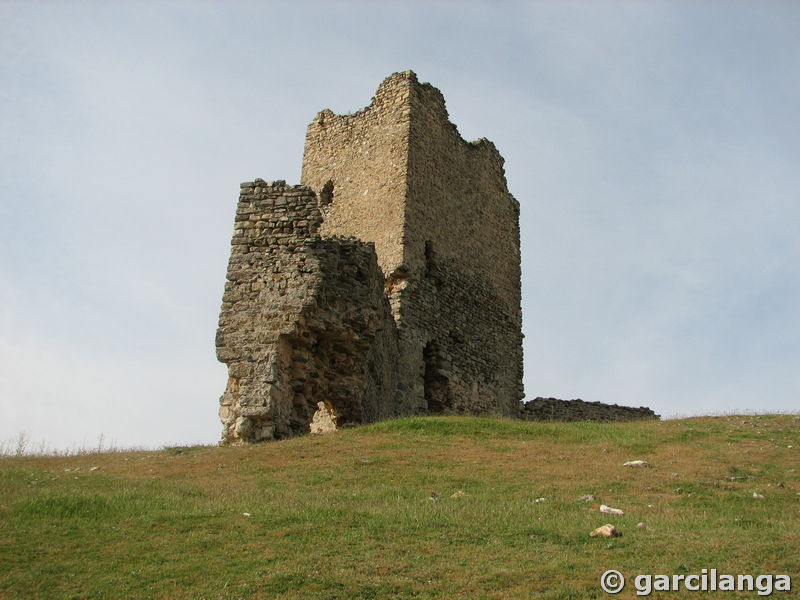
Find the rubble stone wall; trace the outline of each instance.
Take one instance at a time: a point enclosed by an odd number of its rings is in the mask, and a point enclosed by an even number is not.
[[[566,401],[554,398],[546,398],[538,397],[523,404],[521,415],[524,420],[541,421],[595,421],[599,422],[645,420],[656,419],[660,417],[647,407],[631,407],[605,404],[598,402],[588,402],[578,399]]]
[[[229,381],[219,404],[224,441],[259,441],[308,432],[316,418],[340,426],[350,423],[369,422],[395,415],[404,407],[397,395],[397,373],[394,367],[398,359],[396,327],[383,288],[383,280],[373,245],[351,239],[323,239],[318,233],[323,221],[314,192],[305,187],[257,181],[242,184],[216,342],[218,359],[228,365]]]

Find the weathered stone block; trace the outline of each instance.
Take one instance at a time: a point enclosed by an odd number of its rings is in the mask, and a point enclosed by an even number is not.
[[[242,406],[241,409],[241,416],[253,419],[260,418],[265,418],[269,416],[270,410],[267,406]]]

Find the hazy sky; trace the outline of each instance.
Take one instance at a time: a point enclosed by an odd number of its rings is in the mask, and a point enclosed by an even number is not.
[[[466,139],[491,138],[505,159],[509,188],[521,204],[526,394],[650,406],[663,416],[800,410],[800,2],[524,2],[510,3],[30,2],[0,1],[0,441],[22,433],[52,448],[97,445],[99,436],[122,447],[215,442],[219,439],[218,402],[226,381],[226,368],[214,359],[214,340],[240,182],[258,177],[298,183],[306,126],[323,107],[342,114],[366,107],[382,78],[408,68],[443,91],[451,118]]]

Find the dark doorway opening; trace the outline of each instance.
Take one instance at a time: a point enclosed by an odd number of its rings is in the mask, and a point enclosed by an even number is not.
[[[448,379],[441,369],[441,354],[438,345],[434,342],[429,342],[425,347],[423,351],[424,369],[424,395],[427,405],[428,411],[432,413],[445,413],[450,407],[448,388]]]

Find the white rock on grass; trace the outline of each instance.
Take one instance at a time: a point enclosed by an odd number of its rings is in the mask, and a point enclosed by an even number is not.
[[[620,509],[610,507],[606,505],[602,504],[599,508],[601,513],[617,515],[624,515],[624,511]]]
[[[632,461],[628,461],[623,464],[623,466],[632,467],[648,467],[650,466],[648,462],[643,460],[634,460]]]
[[[592,531],[589,535],[592,537],[607,537],[607,538],[619,536],[620,535],[615,526],[611,524],[606,524]]]
[[[317,402],[318,409],[312,417],[312,420],[310,424],[310,433],[315,434],[324,434],[333,432],[337,430],[337,428],[334,414],[332,409],[328,408],[324,402]]]

